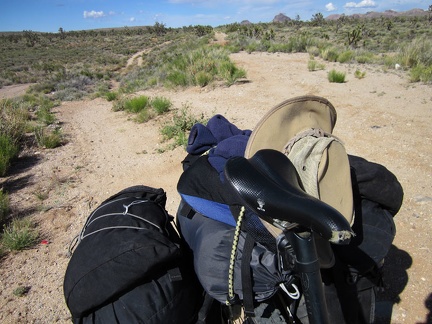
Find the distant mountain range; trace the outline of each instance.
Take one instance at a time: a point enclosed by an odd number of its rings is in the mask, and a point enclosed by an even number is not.
[[[375,11],[368,12],[364,14],[356,14],[350,15],[347,17],[364,18],[380,18],[381,16],[386,17],[398,17],[403,16],[407,17],[422,16],[426,16],[428,15],[428,11],[421,9],[419,9],[415,8],[417,9],[413,9],[406,11],[402,12],[398,12],[393,10],[387,10],[383,12],[373,12]],[[324,19],[328,20],[336,20],[342,15],[336,14],[328,16]]]
[[[346,17],[361,18],[380,18],[381,16],[386,17],[391,17],[406,16],[410,17],[417,16],[428,16],[428,10],[418,9],[412,9],[407,11],[402,12],[398,12],[393,10],[387,10],[383,12],[376,12],[372,11],[364,14],[360,14],[346,15]],[[282,13],[275,16],[272,22],[279,22],[281,23],[292,20],[291,18]],[[336,20],[343,15],[339,14],[332,14],[325,18],[327,20]],[[243,21],[242,24],[249,22],[247,21]]]

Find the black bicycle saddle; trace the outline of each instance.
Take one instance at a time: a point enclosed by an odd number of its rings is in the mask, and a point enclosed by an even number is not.
[[[289,159],[281,152],[270,149],[259,150],[250,160],[243,157],[235,157],[228,160],[225,167],[225,174],[228,181],[238,194],[242,203],[264,220],[281,229],[285,229],[294,223],[301,227],[311,230],[330,242],[338,244],[348,244],[353,234],[350,225],[344,216],[334,208],[320,200],[306,193],[300,186],[296,169]]]

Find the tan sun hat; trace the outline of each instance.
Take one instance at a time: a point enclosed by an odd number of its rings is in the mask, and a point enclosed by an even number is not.
[[[332,134],[336,122],[337,116],[335,108],[327,99],[316,96],[302,96],[287,100],[274,107],[260,120],[249,138],[245,152],[245,157],[250,158],[258,151],[262,149],[273,149],[283,152],[293,163],[300,177],[301,184],[306,192],[330,205],[339,211],[352,226],[353,220],[353,200],[351,178],[348,157],[342,142]],[[281,232],[265,224],[274,235]]]

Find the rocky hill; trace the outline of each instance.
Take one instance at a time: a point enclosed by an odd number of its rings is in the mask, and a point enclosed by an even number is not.
[[[293,20],[292,19],[284,14],[283,13],[279,13],[279,14],[275,16],[272,22],[275,23],[283,23],[289,21]]]
[[[416,8],[407,11],[399,12],[392,10],[388,10],[381,12],[372,11],[362,14],[344,15],[347,17],[358,18],[360,19],[365,18],[396,17],[404,16],[407,17],[422,16],[426,16],[431,13],[426,10]],[[271,22],[276,23],[282,23],[293,20],[283,13],[278,13]],[[336,20],[343,15],[341,14],[331,14],[324,19],[328,20]],[[241,23],[244,24],[244,22]]]
[[[373,11],[362,14],[347,15],[347,17],[362,18],[366,18],[395,17],[399,17],[403,16],[407,17],[422,16],[426,16],[429,14],[428,11],[421,9],[413,9],[406,11],[402,12],[398,12],[393,10],[387,10],[383,12],[375,12]],[[327,20],[336,20],[343,15],[339,14],[332,14],[325,18]]]

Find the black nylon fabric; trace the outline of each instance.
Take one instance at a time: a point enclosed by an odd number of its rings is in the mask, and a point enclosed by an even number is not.
[[[207,156],[201,156],[193,160],[193,164],[190,164],[182,174],[179,179],[177,186],[177,191],[181,194],[204,198],[204,199],[228,205],[240,205],[240,204],[233,190],[228,183],[224,183],[220,180],[219,175],[215,169],[209,164]]]
[[[352,239],[349,245],[345,246],[334,245],[333,249],[340,259],[361,273],[366,273],[378,265],[385,257],[390,249],[396,233],[396,227],[393,218],[394,214],[400,207],[402,203],[403,193],[402,188],[396,177],[392,173],[382,166],[378,164],[369,162],[361,158],[355,157],[350,157],[350,162],[352,162],[352,175],[353,191],[355,211],[355,221],[352,228],[356,235]],[[374,185],[386,188],[382,197],[378,192],[381,188],[375,188]],[[393,188],[395,201],[391,203],[387,199],[391,199],[391,190],[388,188]],[[385,206],[393,203],[393,207]],[[392,211],[388,208],[393,208]]]
[[[157,277],[156,275],[149,281],[139,284],[131,290],[123,294],[119,298],[80,318],[75,318],[73,323],[80,324],[98,324],[121,323],[171,324],[186,323],[195,323],[197,319],[197,314],[202,301],[202,289],[195,277],[188,264],[180,264],[179,268],[182,273],[182,279],[178,281],[172,281],[172,277],[168,271],[162,271]]]
[[[134,301],[142,306],[138,315],[144,318],[150,314],[158,317],[157,312],[167,306],[165,297],[173,299],[185,289],[184,285],[197,286],[187,281],[180,281],[171,287],[169,281],[172,276],[164,277],[168,270],[177,267],[185,257],[181,245],[181,241],[171,222],[174,218],[165,211],[166,196],[164,190],[143,186],[136,186],[124,190],[106,200],[90,214],[80,236],[81,239],[70,260],[64,278],[64,294],[67,305],[73,317],[77,319],[92,314],[93,318],[103,317],[107,310],[112,310],[112,318],[124,316],[134,309],[133,296],[138,293],[141,300]],[[141,302],[146,298],[153,301],[154,305],[146,309],[146,305]],[[190,260],[189,268],[183,271],[193,273],[192,261]],[[190,294],[191,306],[195,307],[194,295]],[[187,308],[187,300],[183,300],[182,308]],[[200,287],[194,292],[200,296]],[[120,307],[120,303],[126,303],[124,307]],[[100,311],[102,305],[104,310]]]
[[[178,212],[177,217],[182,235],[193,252],[195,272],[201,284],[208,294],[223,304],[227,300],[228,288],[228,274],[229,264],[235,228],[223,223],[214,220],[197,213],[191,218]],[[265,300],[271,297],[279,288],[279,283],[287,281],[290,278],[291,272],[283,273],[278,269],[277,255],[271,252],[261,244],[256,243],[252,251],[250,266],[252,275],[254,298],[257,301]],[[234,292],[243,300],[243,292],[241,278],[241,267],[242,253],[245,242],[245,232],[240,234],[236,257],[234,275]],[[178,210],[182,211],[182,204]]]
[[[357,156],[349,155],[349,162],[351,167],[355,170],[359,191],[362,197],[370,201],[375,202],[381,205],[383,209],[387,210],[394,216],[398,213],[403,201],[403,189],[395,175],[382,165],[368,161],[365,159]]]

